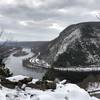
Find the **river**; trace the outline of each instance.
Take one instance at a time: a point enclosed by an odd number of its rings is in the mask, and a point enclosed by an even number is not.
[[[13,74],[14,75],[23,75],[30,76],[36,79],[36,78],[41,79],[46,71],[45,69],[41,68],[30,69],[30,68],[23,67],[22,60],[26,58],[31,57],[33,54],[30,49],[25,49],[23,50],[30,54],[27,55],[25,56],[16,57],[12,55],[15,53],[15,52],[10,55],[5,62],[6,67],[10,69],[10,70]]]

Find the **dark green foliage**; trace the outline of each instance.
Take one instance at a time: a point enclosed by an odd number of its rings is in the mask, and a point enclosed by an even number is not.
[[[54,81],[55,79],[55,73],[56,75],[54,68],[52,67],[49,69],[48,70],[45,74],[43,78],[43,80],[50,80]]]
[[[17,52],[13,54],[13,56],[18,57],[28,55],[28,53],[24,51],[21,50],[17,51]]]
[[[88,38],[92,38],[96,37],[96,36],[93,29],[90,25],[86,24],[87,25],[84,25],[80,28],[82,32],[82,37],[85,38],[83,37]]]
[[[5,87],[12,89],[16,88],[15,87],[18,83],[19,82],[15,82],[9,81],[9,80],[5,78],[1,78],[1,80],[0,84]]]
[[[84,44],[84,46],[87,50],[88,52],[89,50],[90,54],[95,55],[95,54],[99,56],[100,56],[100,49],[98,47],[98,42],[97,44],[93,43],[90,43],[93,41],[89,39],[86,41],[84,40],[83,44],[84,42],[83,46]],[[97,42],[95,39],[93,40]]]
[[[80,50],[76,50],[78,51],[72,50],[69,52],[64,52],[63,54],[59,55],[58,60],[55,62],[54,63],[55,66],[63,67],[70,66],[77,66],[82,65],[82,66],[86,65],[86,60],[87,62],[86,55]]]
[[[5,64],[4,64],[2,59],[0,59],[0,76],[3,77],[8,77],[12,75],[13,74],[9,72],[11,71],[7,68],[5,68]]]
[[[79,42],[77,41],[75,44],[77,45],[74,47],[69,47],[67,50],[67,52],[65,52],[60,55],[59,56],[57,60],[58,61],[56,61],[52,64],[57,67],[65,67],[74,66],[78,66],[83,65],[81,66],[87,65],[86,60],[87,62],[87,54],[83,49]]]
[[[63,54],[59,55],[59,57],[58,58],[57,61],[54,62],[53,65],[57,67],[65,67],[66,65],[68,65],[68,60],[70,61],[71,60],[70,55],[69,55],[65,52]],[[68,59],[68,60],[67,59]]]
[[[35,84],[35,88],[37,88],[38,90],[38,88],[42,90],[50,89],[54,89],[52,90],[56,89],[56,83],[53,81],[49,82],[45,80],[43,81],[37,81]]]

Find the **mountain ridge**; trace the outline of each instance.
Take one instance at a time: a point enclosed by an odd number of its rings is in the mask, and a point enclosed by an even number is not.
[[[100,38],[100,22],[84,22],[82,23],[74,24],[69,26],[62,31],[57,38],[49,42],[45,49],[41,53],[40,58],[43,59],[49,63],[54,66],[61,66],[65,67],[70,66],[87,66],[95,64],[99,64],[100,54]],[[95,56],[97,57],[94,57]]]

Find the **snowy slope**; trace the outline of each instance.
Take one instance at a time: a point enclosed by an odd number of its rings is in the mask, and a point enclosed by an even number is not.
[[[21,90],[16,88],[17,89],[10,89],[3,87],[1,88],[0,86],[0,100],[100,100],[94,97],[90,97],[88,93],[83,89],[82,89],[76,85],[75,84],[71,84],[69,83],[64,85],[61,83],[66,82],[64,81],[62,82],[61,81],[58,85],[57,83],[57,87],[54,91],[50,90],[47,90],[45,91],[33,89],[27,87],[26,86],[25,91]],[[14,79],[18,80],[18,77],[19,77],[20,80],[20,76],[15,76],[16,77],[11,77],[11,79],[9,78],[10,80]],[[21,80],[23,78],[25,78],[25,76],[21,76]]]

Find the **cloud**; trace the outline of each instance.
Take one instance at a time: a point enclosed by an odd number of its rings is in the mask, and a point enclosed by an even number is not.
[[[56,29],[62,31],[63,29],[63,27],[56,23],[53,23],[52,26],[48,27],[51,29]]]
[[[0,27],[2,27],[7,31],[13,34],[14,35],[10,35],[16,40],[38,40],[50,40],[54,38],[59,35],[60,31],[68,26],[68,25],[84,21],[97,21],[96,14],[98,14],[100,11],[100,5],[99,7],[100,1],[98,0],[1,0],[0,3]]]

